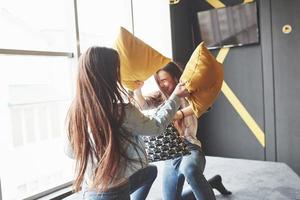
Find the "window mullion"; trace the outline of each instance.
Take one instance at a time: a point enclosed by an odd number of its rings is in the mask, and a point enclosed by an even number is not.
[[[74,53],[72,52],[65,52],[47,51],[38,51],[28,50],[10,49],[0,49],[0,54],[20,55],[28,55],[45,56],[62,56],[72,58],[74,57]]]

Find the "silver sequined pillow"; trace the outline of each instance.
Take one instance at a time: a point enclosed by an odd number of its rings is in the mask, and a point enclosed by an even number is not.
[[[147,156],[150,163],[151,162],[172,159],[181,156],[185,155],[190,154],[189,150],[187,148],[186,144],[184,143],[177,130],[173,125],[174,124],[170,124],[166,129],[162,135],[156,136],[144,136],[143,139],[145,143]]]

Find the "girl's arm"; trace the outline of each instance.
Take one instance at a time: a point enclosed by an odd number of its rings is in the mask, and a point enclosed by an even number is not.
[[[136,103],[139,104],[136,106],[142,110],[154,109],[158,107],[164,100],[161,93],[159,91],[155,92],[153,92],[145,97],[143,95],[141,89],[144,83],[141,81],[136,81],[136,83],[140,86],[135,90],[133,92],[133,97]]]
[[[192,106],[190,105],[186,107],[177,111],[173,119],[176,120],[182,119],[188,116],[190,116],[194,114],[193,109],[192,111]]]
[[[169,99],[165,101],[165,103],[156,109],[156,112],[152,116],[148,117],[144,116],[137,108],[129,104],[126,111],[126,115],[125,120],[123,126],[130,132],[137,135],[157,135],[161,134],[172,120],[175,114],[179,107],[180,103],[180,98],[185,97],[189,95],[183,84],[179,83],[176,87]]]
[[[147,103],[143,95],[142,94],[141,88],[143,84],[139,87],[139,88],[133,91],[133,96],[135,100],[141,108],[143,110],[147,107],[147,105],[146,107]]]
[[[150,116],[146,116],[141,113],[135,106],[131,105],[132,104],[127,105],[126,111],[126,115],[125,120],[123,126],[124,128],[133,134],[138,135],[145,135],[149,136],[153,135],[157,135],[161,134],[172,120],[178,108],[179,108],[180,102],[179,98],[175,95],[172,95],[161,107],[157,108],[154,114]]]

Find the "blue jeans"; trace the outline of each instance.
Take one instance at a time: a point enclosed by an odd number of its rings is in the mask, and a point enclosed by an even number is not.
[[[84,198],[86,200],[131,200],[129,199],[136,200],[145,200],[155,179],[157,175],[157,170],[156,166],[149,165],[148,167],[141,169],[129,177],[128,181],[124,184],[120,186],[112,188],[105,192],[89,191],[85,191],[83,192]]]
[[[215,200],[215,196],[213,191],[203,174],[206,162],[205,157],[200,147],[187,142],[188,147],[190,150],[191,154],[186,156],[180,157],[170,160],[165,161],[164,167],[163,178],[163,200],[177,200],[195,198],[198,200]],[[182,190],[185,178],[192,190],[193,195],[183,195]]]

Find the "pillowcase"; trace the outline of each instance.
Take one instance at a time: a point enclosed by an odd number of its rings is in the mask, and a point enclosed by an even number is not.
[[[188,100],[195,114],[198,119],[213,103],[217,97],[220,92],[223,81],[224,76],[222,64],[220,64],[205,46],[204,42],[201,42],[198,46],[194,51],[189,60],[186,66],[180,79],[181,81],[186,83],[185,85],[188,90],[191,94]]]
[[[143,138],[145,143],[146,151],[148,159],[149,162],[153,162],[171,159],[181,156],[190,154],[190,152],[187,148],[186,144],[184,143],[177,130],[173,125],[174,124],[170,124],[166,129],[162,135],[156,136],[144,136]]]
[[[130,90],[138,89],[138,84],[135,83],[136,80],[145,81],[158,70],[171,61],[170,59],[164,56],[144,42],[138,38],[133,35],[128,31],[121,26],[119,34],[115,43],[115,46],[118,52],[120,57],[121,73],[121,81],[124,86]]]

